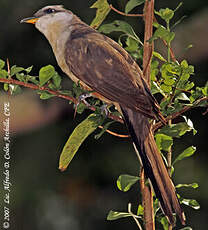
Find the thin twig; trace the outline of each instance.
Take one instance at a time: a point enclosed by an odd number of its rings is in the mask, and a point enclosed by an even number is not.
[[[111,9],[121,15],[129,17],[143,17],[143,14],[127,14],[118,10],[112,6],[112,3],[110,6]]]
[[[131,136],[129,135],[125,134],[127,135],[123,134],[119,134],[114,132],[107,129],[106,131],[105,129],[106,132],[114,136],[121,138],[128,138]],[[103,126],[99,126],[99,128],[103,129]]]
[[[137,221],[138,216],[134,215],[131,210],[131,203],[129,203],[128,206],[128,211],[130,215],[131,213],[131,215],[135,221],[140,230],[142,230],[142,228],[138,220]],[[136,217],[137,217],[137,218],[136,219]]]

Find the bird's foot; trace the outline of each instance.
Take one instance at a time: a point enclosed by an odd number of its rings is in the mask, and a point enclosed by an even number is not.
[[[108,104],[104,104],[100,107],[101,111],[101,115],[102,113],[106,118],[108,116],[110,112],[109,109],[109,105]]]
[[[84,99],[91,97],[92,96],[91,93],[85,93],[81,95],[78,97],[78,100],[76,104],[75,105],[74,118],[75,118],[77,111],[77,109],[81,102],[82,103],[83,103],[88,107],[92,106]]]
[[[90,107],[91,105],[84,99],[91,97],[92,97],[91,93],[85,93],[81,95],[80,95],[78,99],[78,103],[75,105],[78,106],[82,101],[86,106]]]

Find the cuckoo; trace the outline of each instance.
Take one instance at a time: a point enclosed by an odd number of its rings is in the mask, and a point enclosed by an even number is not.
[[[133,58],[116,42],[92,28],[82,21],[74,14],[69,10],[64,9],[62,5],[54,5],[52,6],[47,6],[37,11],[32,17],[23,19],[21,22],[30,23],[34,24],[39,31],[44,34],[51,46],[59,66],[75,83],[79,83],[85,90],[92,91],[93,96],[98,98],[107,103],[114,104],[121,113],[126,124],[133,142],[139,152],[140,158],[145,174],[153,188],[156,196],[160,200],[160,205],[170,224],[175,225],[174,211],[178,216],[182,224],[185,224],[185,217],[178,200],[174,186],[155,142],[149,119],[155,119],[164,120],[157,102],[151,93],[148,85],[143,77],[143,74],[140,68]]]

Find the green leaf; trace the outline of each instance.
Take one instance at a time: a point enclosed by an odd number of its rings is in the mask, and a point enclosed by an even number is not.
[[[200,186],[196,183],[191,183],[193,184],[179,184],[175,186],[176,188],[187,187],[191,187],[195,189],[199,187]]]
[[[181,93],[177,95],[176,98],[183,101],[190,101],[189,97],[184,93]]]
[[[161,25],[159,25],[159,26],[154,33],[151,39],[149,40],[150,42],[154,40],[159,38],[163,39],[168,43],[169,43],[174,39],[175,35],[175,33],[173,32],[168,31],[166,28]]]
[[[200,207],[199,203],[197,201],[193,199],[182,199],[181,202],[182,203],[193,208],[194,209],[198,210]]]
[[[163,92],[170,93],[172,91],[172,87],[168,85],[164,84],[161,84],[161,89]]]
[[[167,22],[169,22],[172,18],[174,15],[174,11],[168,8],[164,9],[160,9],[159,12],[160,17]]]
[[[49,99],[53,97],[55,97],[55,95],[48,93],[50,92],[44,91],[42,93],[41,91],[40,98],[40,99],[45,100]]]
[[[25,82],[26,78],[25,74],[23,73],[18,73],[17,72],[16,77],[19,81]]]
[[[173,141],[172,137],[168,136],[164,134],[157,133],[155,136],[156,140],[156,143],[159,149],[160,150],[169,151],[172,145],[173,145]]]
[[[90,8],[94,8],[98,9],[96,11],[96,16],[91,23],[91,25],[90,26],[94,28],[98,28],[105,19],[108,14],[109,13],[111,9],[107,1],[108,0],[99,0],[95,2]]]
[[[0,61],[0,69],[3,69],[5,65],[5,60],[4,62],[1,58]]]
[[[99,116],[95,114],[90,114],[87,118],[78,125],[74,130],[67,141],[62,151],[59,162],[59,169],[62,171],[64,171],[67,167],[71,161],[81,145],[84,141],[91,133],[95,131],[98,126],[102,124],[103,119]]]
[[[121,175],[120,175],[117,181],[117,186],[119,189],[120,190],[124,192],[127,192],[132,186],[133,185],[141,178],[138,177],[125,174]]]
[[[127,22],[119,20],[116,20],[111,23],[103,25],[99,28],[99,32],[101,32],[107,34],[108,34],[115,31],[120,32],[122,32],[133,37],[137,40],[139,41],[139,40],[138,36],[137,36],[132,28]]]
[[[164,230],[168,230],[169,229],[169,225],[168,221],[166,217],[162,217],[160,220],[160,222],[162,225]]]
[[[153,56],[164,62],[167,62],[167,60],[159,53],[155,51],[153,51]]]
[[[31,66],[29,67],[25,69],[24,69],[28,75],[32,70],[33,66]]]
[[[78,114],[82,114],[84,111],[84,110],[88,108],[84,103],[79,103],[78,105],[74,105],[78,107],[76,107],[76,111]]]
[[[164,91],[160,88],[156,82],[152,81],[151,84],[151,92],[152,94],[161,93],[164,97],[165,95]]]
[[[9,84],[9,87],[11,95],[17,95],[21,93],[22,91],[20,86],[16,85]]]
[[[196,147],[192,146],[191,146],[187,148],[174,160],[173,165],[177,162],[185,158],[192,156],[196,150]]]
[[[5,83],[4,84],[4,88],[3,86],[4,90],[5,91],[7,92],[9,89],[9,84]]]
[[[192,228],[190,227],[185,227],[181,229],[179,230],[192,230]]]
[[[56,72],[55,73],[52,78],[53,84],[55,85],[56,89],[60,89],[60,87],[62,79],[60,75]]]
[[[94,136],[96,140],[97,139],[98,140],[106,131],[113,122],[114,124],[114,121],[109,121],[111,122],[107,122],[103,127],[100,133]]]
[[[0,78],[6,79],[8,75],[8,72],[6,70],[2,69],[0,69]]]
[[[125,7],[125,13],[128,14],[131,10],[137,6],[138,6],[144,3],[146,1],[144,0],[129,0]]]
[[[176,137],[178,138],[183,135],[187,132],[192,130],[194,128],[192,127],[186,122],[178,122],[180,123],[169,125],[167,125],[165,126],[156,133],[161,133],[172,137]]]
[[[134,52],[138,50],[138,48],[139,42],[131,37],[128,36],[126,40],[126,43],[127,47],[125,47],[125,50],[129,52]]]
[[[14,65],[13,67],[12,65],[10,72],[10,76],[13,76],[18,73],[24,70],[24,68],[22,67],[18,67]]]
[[[47,82],[54,76],[55,72],[55,68],[51,65],[47,65],[47,66],[42,67],[39,72],[40,87],[41,86],[42,86]]]
[[[26,81],[29,81],[35,84],[35,85],[39,85],[39,80],[38,82],[37,77],[28,75],[26,77]]]
[[[142,216],[144,215],[144,209],[142,205],[140,204],[139,204],[137,212],[138,217],[139,215]]]
[[[112,210],[108,213],[107,220],[115,220],[126,217],[130,217],[132,215],[130,214],[125,212],[121,212],[113,211]]]
[[[184,115],[183,117],[187,124],[190,128],[191,129],[193,130],[193,134],[194,136],[197,132],[198,131],[194,128],[193,123],[191,120],[192,119],[187,119],[186,115],[185,117]]]

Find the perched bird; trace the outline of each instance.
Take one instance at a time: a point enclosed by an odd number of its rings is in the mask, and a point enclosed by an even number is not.
[[[36,12],[33,17],[24,19],[20,22],[33,23],[39,31],[43,33],[48,40],[52,48],[58,63],[61,68],[74,82],[79,83],[85,89],[93,92],[94,96],[108,103],[114,104],[122,114],[134,144],[139,152],[144,171],[146,176],[150,181],[156,195],[160,202],[161,207],[170,224],[174,225],[175,221],[174,212],[178,215],[182,224],[185,224],[185,217],[178,200],[174,186],[170,178],[159,151],[156,145],[149,121],[149,118],[162,120],[164,119],[159,110],[159,105],[152,95],[148,86],[138,65],[126,51],[118,44],[106,36],[101,34],[86,24],[70,11],[65,9],[60,5],[56,5],[45,7]]]

